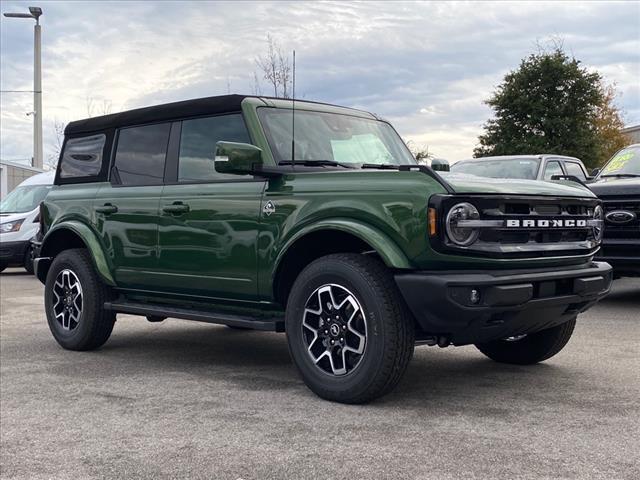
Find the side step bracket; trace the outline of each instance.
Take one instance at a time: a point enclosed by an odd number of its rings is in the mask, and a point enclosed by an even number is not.
[[[104,309],[119,313],[149,316],[167,317],[197,321],[216,324],[222,324],[232,326],[265,331],[284,332],[284,319],[276,317],[256,319],[246,316],[242,316],[225,313],[220,313],[168,307],[163,305],[120,301],[105,302]]]

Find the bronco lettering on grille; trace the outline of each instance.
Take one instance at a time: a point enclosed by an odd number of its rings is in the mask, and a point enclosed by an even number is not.
[[[506,222],[506,227],[511,228],[585,228],[587,225],[587,219],[527,219],[523,220],[517,219],[508,219]]]

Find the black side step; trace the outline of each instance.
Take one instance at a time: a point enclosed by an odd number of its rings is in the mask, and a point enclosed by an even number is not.
[[[223,313],[219,313],[167,307],[163,305],[118,301],[104,303],[104,309],[120,313],[148,316],[170,317],[216,324],[222,324],[237,327],[242,327],[251,329],[267,331],[284,332],[284,320],[281,318],[270,318],[257,320],[251,317]]]

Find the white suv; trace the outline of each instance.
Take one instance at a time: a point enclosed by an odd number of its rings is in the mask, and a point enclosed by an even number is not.
[[[55,171],[35,175],[25,180],[9,194],[0,204],[0,272],[10,266],[23,266],[29,273],[33,273],[33,260],[30,240],[39,232],[39,206],[52,187]]]

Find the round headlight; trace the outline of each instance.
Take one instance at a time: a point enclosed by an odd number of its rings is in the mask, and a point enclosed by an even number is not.
[[[596,241],[599,242],[602,240],[604,229],[604,213],[602,207],[599,205],[595,207],[593,215],[593,234]]]
[[[479,219],[479,213],[475,206],[465,202],[454,205],[449,211],[446,218],[446,229],[448,237],[452,242],[460,246],[468,246],[475,242],[479,235],[479,230],[476,228],[464,226],[464,221],[469,220],[474,220]]]

